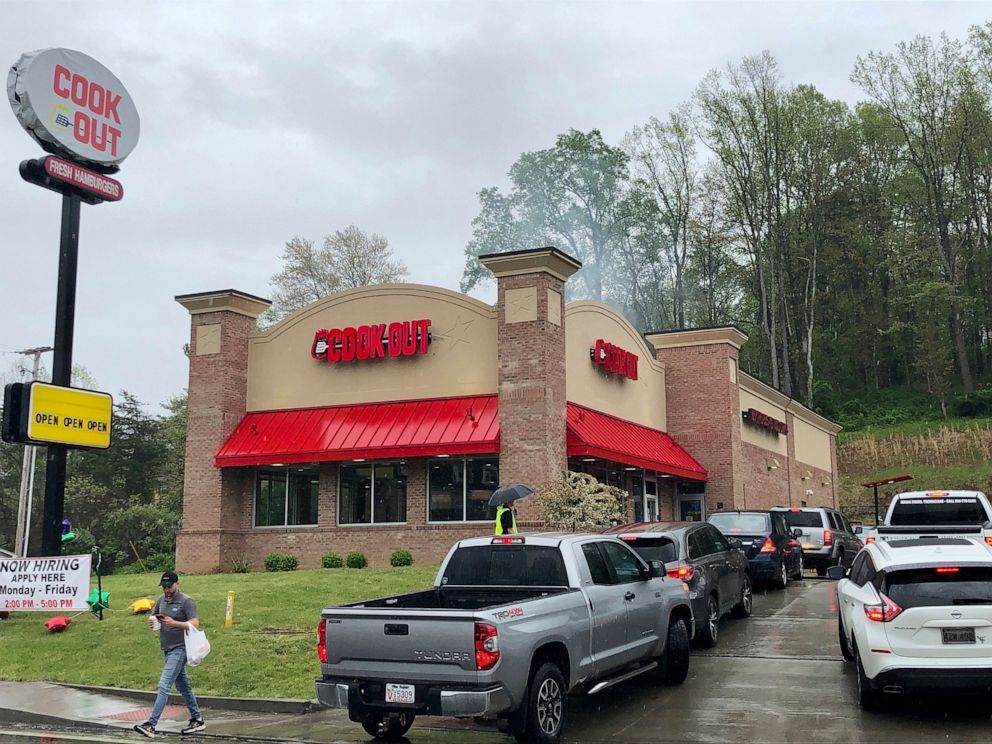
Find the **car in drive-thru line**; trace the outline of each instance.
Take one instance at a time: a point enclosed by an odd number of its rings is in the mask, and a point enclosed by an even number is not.
[[[943,537],[958,537],[977,538],[992,546],[992,506],[984,492],[970,490],[933,490],[900,493],[894,496],[888,507],[884,521],[876,528],[865,533],[864,542]]]
[[[837,579],[838,639],[843,657],[856,663],[859,700],[864,709],[878,708],[885,694],[922,689],[935,691],[992,690],[992,553],[982,541],[966,538],[923,538],[870,543],[856,558],[849,572],[838,566],[828,568],[828,576]]]
[[[567,724],[568,693],[594,693],[652,670],[666,683],[680,684],[687,676],[693,620],[686,584],[667,577],[661,564],[647,564],[623,542],[609,535],[550,533],[471,538],[456,543],[441,564],[434,586],[428,590],[323,609],[317,632],[321,677],[316,680],[317,699],[325,706],[348,709],[350,719],[361,724],[368,734],[379,739],[398,739],[406,733],[417,715],[497,718],[500,728],[521,740],[546,744],[559,741]]]
[[[814,568],[819,576],[825,576],[827,568],[834,565],[850,566],[863,544],[844,515],[834,509],[827,507],[774,507],[771,511],[781,513],[784,517],[788,528],[796,534],[802,548],[803,563],[806,568]]]
[[[751,615],[753,595],[748,561],[741,549],[742,543],[736,538],[725,538],[713,525],[703,522],[642,522],[618,526],[606,530],[606,534],[614,534],[631,547],[647,562],[660,561],[665,565],[668,576],[686,582],[696,623],[696,640],[700,646],[712,648],[718,643],[720,619],[729,613],[736,618],[747,618]]]
[[[790,578],[798,580],[803,579],[804,561],[803,550],[797,539],[802,530],[789,530],[781,512],[755,510],[714,512],[707,521],[718,529],[725,537],[738,539],[749,562],[749,573],[754,582],[770,583],[781,589],[785,588]]]

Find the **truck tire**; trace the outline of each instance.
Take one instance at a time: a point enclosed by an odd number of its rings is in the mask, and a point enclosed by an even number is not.
[[[682,683],[687,677],[689,668],[690,648],[689,636],[685,621],[679,618],[671,621],[669,625],[665,650],[661,666],[661,676],[665,684],[673,685]]]
[[[387,714],[379,713],[370,713],[363,720],[361,724],[365,732],[377,740],[386,741],[395,741],[403,738],[412,725],[416,717],[415,713],[400,712],[396,717],[391,717]]]
[[[706,612],[705,616],[702,620],[702,624],[696,637],[697,644],[703,648],[712,648],[716,646],[718,641],[720,616],[719,609],[719,603],[715,594],[711,594],[707,599]]]
[[[558,744],[566,724],[568,703],[566,684],[558,666],[550,662],[545,662],[538,667],[531,678],[527,693],[524,731],[515,735],[518,742],[527,742],[531,744]]]
[[[743,619],[751,616],[753,604],[753,589],[751,580],[748,574],[743,575],[740,601],[731,610],[733,618]]]

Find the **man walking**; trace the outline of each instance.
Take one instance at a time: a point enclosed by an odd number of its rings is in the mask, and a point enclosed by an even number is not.
[[[494,531],[495,535],[513,534],[517,534],[516,515],[516,510],[512,503],[508,504],[501,504],[497,507],[495,519]]]
[[[164,656],[164,667],[157,688],[157,695],[150,718],[144,723],[134,726],[134,730],[149,738],[156,735],[155,727],[167,702],[169,693],[174,685],[182,695],[190,713],[190,722],[180,733],[187,734],[199,732],[206,728],[186,671],[185,629],[199,626],[196,604],[193,599],[179,591],[179,577],[174,571],[167,571],[162,574],[160,584],[164,593],[156,600],[149,622],[152,629],[160,628],[160,643]]]

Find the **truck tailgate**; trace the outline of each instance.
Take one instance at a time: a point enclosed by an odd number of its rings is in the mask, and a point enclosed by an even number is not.
[[[322,665],[322,673],[338,677],[356,677],[366,679],[425,681],[442,678],[451,682],[473,683],[477,681],[475,657],[475,617],[473,613],[447,610],[410,612],[361,608],[337,608],[324,611],[327,663]]]

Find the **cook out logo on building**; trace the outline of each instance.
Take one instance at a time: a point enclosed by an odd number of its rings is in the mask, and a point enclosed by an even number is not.
[[[757,426],[777,433],[784,434],[788,434],[788,427],[786,423],[778,420],[753,408],[742,411],[742,416],[743,420]]]
[[[11,68],[7,82],[8,97],[15,114],[21,124],[45,149],[57,151],[85,161],[113,167],[122,162],[137,144],[140,128],[140,122],[135,105],[120,80],[96,60],[78,51],[58,48],[25,53]]]
[[[590,355],[595,364],[600,365],[606,370],[633,380],[638,380],[638,372],[637,368],[638,356],[619,347],[600,339],[595,342],[594,348],[590,350]]]
[[[311,356],[315,359],[331,363],[426,354],[430,340],[431,319],[419,319],[382,324],[374,324],[352,327],[318,330],[315,334],[311,349]]]

